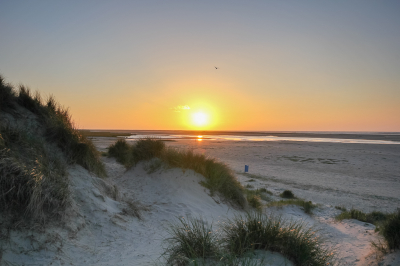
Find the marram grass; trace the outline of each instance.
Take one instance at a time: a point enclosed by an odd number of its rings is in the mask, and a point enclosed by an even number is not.
[[[164,142],[159,139],[145,138],[137,141],[131,146],[124,140],[119,140],[108,148],[110,156],[114,156],[117,160],[128,168],[133,166],[142,160],[148,160],[157,157],[169,167],[177,167],[185,169],[190,169],[204,176],[206,180],[203,184],[206,187],[213,193],[218,192],[226,199],[242,207],[246,206],[246,199],[243,186],[237,180],[232,170],[226,165],[213,158],[209,158],[202,154],[197,154],[192,151],[182,151],[165,147]]]
[[[51,97],[46,101],[42,100],[39,93],[32,94],[27,87],[21,85],[17,91],[10,85],[5,83],[0,75],[0,209],[2,215],[11,214],[15,221],[26,221],[44,224],[48,218],[56,216],[61,218],[69,200],[68,178],[66,168],[69,163],[77,163],[100,176],[105,176],[105,170],[98,153],[91,141],[80,135],[73,123],[67,109],[62,107]]]
[[[359,210],[355,209],[351,209],[350,211],[345,210],[335,218],[338,220],[349,219],[355,219],[361,221],[370,223],[375,225],[377,230],[385,238],[386,245],[389,250],[400,249],[400,209],[397,210],[397,212],[386,214],[378,211],[374,211],[369,213],[365,213]],[[387,247],[383,247],[382,243],[378,244],[374,243],[375,246],[381,249],[385,249]]]
[[[186,219],[182,218],[175,224],[171,225],[169,229],[170,237],[165,240],[166,244],[164,255],[167,257],[168,265],[266,265],[252,259],[254,252],[258,250],[263,251],[271,251],[278,252],[290,260],[296,265],[303,266],[318,266],[335,265],[335,260],[334,253],[329,249],[324,247],[322,240],[316,234],[316,232],[305,224],[300,222],[289,222],[278,217],[272,217],[264,215],[259,213],[249,213],[244,216],[238,216],[233,219],[227,220],[222,223],[222,229],[213,231],[212,225],[208,226],[207,223],[200,219],[192,218]],[[263,262],[268,263],[268,257],[264,257]]]

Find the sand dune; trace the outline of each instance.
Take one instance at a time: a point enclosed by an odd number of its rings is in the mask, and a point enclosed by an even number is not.
[[[151,173],[149,166],[152,162],[141,162],[134,168],[127,171],[112,158],[103,158],[110,178],[104,180],[94,176],[80,166],[71,166],[69,171],[73,201],[66,214],[67,220],[65,224],[53,224],[42,231],[12,231],[8,241],[1,241],[3,251],[1,265],[162,265],[166,262],[163,255],[165,244],[163,240],[169,236],[166,229],[171,223],[177,222],[177,217],[197,218],[213,224],[217,230],[220,221],[245,212],[234,208],[217,196],[211,197],[209,191],[198,183],[204,178],[191,170],[161,168]],[[334,208],[335,205],[349,205],[368,210],[383,203],[387,204],[388,211],[394,205],[392,198],[374,199],[369,203],[360,193],[383,193],[374,177],[378,176],[378,170],[373,171],[365,180],[365,187],[352,189],[346,175],[353,166],[357,167],[364,159],[373,160],[367,156],[360,158],[352,158],[353,150],[343,153],[343,148],[310,145],[304,146],[308,153],[293,144],[269,144],[217,143],[199,144],[195,142],[175,142],[170,144],[177,147],[194,149],[198,152],[205,152],[226,161],[238,174],[239,180],[245,185],[250,183],[255,187],[266,187],[273,192],[272,199],[279,199],[278,194],[289,187],[295,194],[320,205],[310,217],[298,206],[275,207],[265,208],[264,212],[282,216],[288,219],[301,220],[314,227],[325,240],[326,245],[336,250],[339,265],[378,265],[375,252],[370,243],[381,239],[373,225],[353,220],[345,220],[338,222],[334,218],[340,211]],[[280,255],[267,253],[270,258],[268,265],[293,265]],[[399,253],[386,255],[381,265],[400,265]],[[242,174],[243,162],[251,161],[250,175]],[[302,158],[314,158],[315,163],[295,161],[300,157],[300,150]],[[135,211],[130,206],[136,206],[140,212],[141,219],[135,216]],[[95,142],[100,150],[106,147],[105,143]],[[324,163],[316,158],[324,158],[333,164]],[[393,187],[386,187],[389,194],[397,188]],[[366,187],[376,185],[376,189],[369,191]],[[362,176],[361,172],[349,173],[354,176]],[[315,150],[320,151],[320,155],[316,156]],[[380,184],[383,190],[386,184]],[[394,193],[391,197],[397,199]]]

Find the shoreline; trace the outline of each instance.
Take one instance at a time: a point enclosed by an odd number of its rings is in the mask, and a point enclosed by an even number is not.
[[[216,135],[235,136],[263,137],[294,138],[337,139],[360,140],[375,140],[399,142],[400,144],[400,132],[317,132],[294,132],[266,131],[223,131],[189,130],[84,130],[82,131],[95,132],[108,132],[125,134],[154,136],[152,135],[162,135],[167,136],[171,135],[208,136]]]

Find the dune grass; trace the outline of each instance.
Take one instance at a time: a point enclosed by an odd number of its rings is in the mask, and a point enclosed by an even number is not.
[[[1,139],[5,142],[0,148],[0,210],[5,211],[9,211],[17,216],[27,216],[38,222],[44,222],[46,215],[58,215],[67,204],[69,194],[65,160],[60,152],[55,151],[48,146],[41,140],[23,131],[7,128],[0,128]]]
[[[105,176],[104,167],[99,158],[99,154],[92,143],[80,135],[74,126],[67,109],[62,107],[51,97],[46,101],[42,100],[39,93],[33,95],[27,87],[21,85],[17,91],[10,85],[4,83],[4,79],[0,78],[0,108],[2,112],[0,116],[0,210],[3,214],[8,213],[13,215],[15,220],[22,220],[43,224],[50,217],[62,217],[64,208],[68,205],[69,194],[68,181],[66,168],[69,163],[77,163],[100,176]]]
[[[1,75],[0,78],[0,111],[10,111],[15,109],[14,102],[16,97],[16,93],[14,89],[11,85],[11,84],[6,83],[3,77]]]
[[[78,132],[74,124],[67,108],[62,107],[51,95],[47,101],[43,101],[39,93],[32,94],[28,88],[24,86],[20,86],[19,91],[15,100],[17,104],[24,107],[36,115],[40,123],[44,128],[45,132],[44,133],[46,140],[55,144],[63,151],[70,163],[78,163],[88,170],[102,177],[106,176],[104,166],[100,160],[99,154],[92,142]]]
[[[312,214],[312,210],[318,205],[313,204],[311,201],[308,201],[301,199],[294,198],[296,199],[291,199],[276,201],[271,202],[266,205],[269,206],[275,206],[280,207],[288,205],[294,205],[302,207],[305,213],[310,214]]]
[[[133,166],[133,160],[132,147],[123,139],[119,139],[113,144],[108,147],[108,156],[113,157],[115,157],[117,161],[118,162],[123,165],[127,168]]]
[[[244,188],[237,180],[231,169],[226,165],[213,158],[209,158],[202,154],[197,154],[192,151],[182,151],[166,147],[164,142],[159,139],[147,138],[137,140],[134,144],[130,145],[122,138],[108,148],[109,155],[115,157],[117,160],[128,168],[134,166],[140,161],[155,158],[159,158],[163,163],[169,167],[176,167],[186,169],[190,169],[204,176],[206,181],[201,184],[206,187],[213,193],[219,192],[224,198],[241,207],[245,207],[246,203],[246,199],[244,195]]]
[[[345,210],[335,218],[338,220],[349,219],[355,219],[364,222],[370,223],[375,225],[377,229],[384,238],[386,243],[389,250],[400,249],[400,208],[397,212],[386,214],[378,211],[374,211],[369,213],[365,213],[359,210],[355,209],[351,209],[350,211]]]
[[[302,207],[305,213],[310,214],[312,214],[312,210],[318,205],[313,204],[311,201],[307,201],[296,197],[293,193],[293,192],[289,190],[284,190],[279,196],[283,198],[284,198],[284,200],[274,201],[268,203],[267,206],[271,207],[272,206],[280,207],[288,205],[296,205]]]
[[[168,255],[168,265],[187,265],[194,260],[200,260],[204,261],[207,259],[216,259],[220,253],[217,238],[212,229],[212,225],[209,226],[200,219],[185,219],[182,217],[178,218],[178,223],[169,227],[169,233],[171,237],[165,240],[168,244],[164,254]]]
[[[258,213],[249,213],[244,216],[238,216],[231,220],[223,221],[221,230],[217,231],[212,231],[212,226],[207,226],[206,223],[198,219],[187,219],[180,218],[178,223],[171,226],[169,232],[171,237],[166,240],[167,245],[165,255],[167,255],[169,265],[262,265],[251,260],[251,256],[257,250],[271,251],[278,252],[295,263],[295,265],[319,266],[334,265],[334,258],[333,253],[328,249],[323,247],[323,243],[320,238],[315,235],[315,231],[304,223],[296,222],[288,222],[278,217],[271,217]]]
[[[257,189],[253,190],[247,189],[247,187],[246,185],[245,192],[246,198],[250,206],[260,211],[262,210],[262,208],[263,204],[262,204],[261,200],[268,201],[272,200],[265,194],[267,194],[271,195],[272,193],[266,189],[264,188]]]
[[[304,223],[298,222],[288,222],[280,218],[273,217],[269,217],[260,213],[250,213],[245,216],[239,216],[228,222],[224,229],[225,235],[224,242],[229,250],[234,253],[240,255],[245,253],[250,250],[258,250],[256,249],[275,251],[280,253],[295,263],[295,265],[327,265],[333,263],[333,253],[327,249],[322,247],[322,242],[319,237],[315,236],[315,231]]]
[[[335,218],[338,220],[349,219],[357,219],[357,220],[373,224],[377,224],[379,222],[385,221],[387,218],[387,214],[378,211],[374,211],[369,213],[365,213],[359,210],[355,209],[351,209],[350,211],[345,210]]]
[[[387,243],[389,249],[400,249],[400,209],[395,213],[391,214],[387,216],[387,220],[382,224],[380,232],[384,237]]]

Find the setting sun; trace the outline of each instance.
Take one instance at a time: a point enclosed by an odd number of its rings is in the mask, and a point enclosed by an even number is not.
[[[192,115],[192,121],[194,125],[199,127],[204,126],[206,126],[209,122],[209,120],[208,115],[202,112],[197,112]]]

